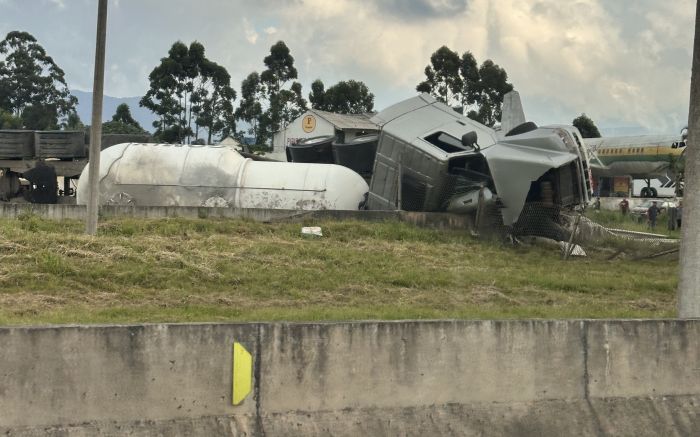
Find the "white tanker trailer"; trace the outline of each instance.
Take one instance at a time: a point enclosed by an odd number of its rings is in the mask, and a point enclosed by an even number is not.
[[[360,175],[345,167],[329,164],[309,164],[255,161],[243,157],[232,147],[216,146],[150,144],[129,143],[115,145],[102,151],[100,157],[100,189],[99,204],[104,205],[188,206],[203,206],[303,210],[353,210],[364,209],[369,189],[367,184]],[[77,190],[77,203],[83,205],[87,203],[89,166],[86,166],[80,177]]]

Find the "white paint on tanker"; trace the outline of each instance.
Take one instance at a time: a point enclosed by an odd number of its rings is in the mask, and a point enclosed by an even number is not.
[[[340,210],[357,210],[366,200],[368,186],[361,176],[345,167],[336,165],[254,161],[243,157],[230,146],[207,146],[127,143],[113,146],[101,151],[100,174],[100,205],[178,206],[217,206],[245,208],[319,210],[323,209]],[[88,197],[88,167],[86,166],[78,182],[77,204],[85,204]]]

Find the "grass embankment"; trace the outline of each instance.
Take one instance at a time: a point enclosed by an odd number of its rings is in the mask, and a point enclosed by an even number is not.
[[[302,238],[299,224],[264,224],[246,221],[216,220],[112,220],[101,223],[99,238],[83,236],[83,223],[45,221],[32,216],[16,220],[0,220],[0,324],[152,322],[441,318],[581,318],[674,316],[677,263],[666,259],[631,261],[594,256],[563,261],[556,249],[538,247],[516,248],[475,240],[465,232],[427,230],[400,223],[320,222],[324,238]]]

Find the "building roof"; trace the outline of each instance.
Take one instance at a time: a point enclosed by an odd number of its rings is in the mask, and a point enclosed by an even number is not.
[[[230,136],[228,136],[220,141],[217,145],[231,147],[239,151],[243,150],[243,146],[241,145],[239,141]]]
[[[227,137],[221,140],[219,144],[219,145],[232,146],[240,146],[240,144],[237,140],[230,136],[227,136]]]
[[[370,117],[374,114],[341,114],[318,110],[314,109],[310,109],[309,112],[313,113],[319,117],[327,121],[339,129],[378,130],[379,130],[378,125],[370,121]]]

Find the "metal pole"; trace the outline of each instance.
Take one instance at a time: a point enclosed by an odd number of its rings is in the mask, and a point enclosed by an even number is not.
[[[574,248],[574,242],[575,236],[577,232],[582,214],[577,214],[575,222],[574,227],[569,239],[564,255],[564,260],[566,260],[570,257],[573,252]]]
[[[402,185],[403,173],[402,162],[403,150],[401,150],[399,156],[398,162],[397,177],[397,210],[401,211],[403,207],[402,190]]]
[[[684,200],[683,199],[682,235],[680,255],[680,277],[678,293],[678,318],[700,318],[700,221],[697,217],[700,212],[700,159],[698,159],[698,147],[700,147],[700,28],[698,20],[700,19],[700,0],[696,4],[695,30],[690,97],[688,136],[688,144],[686,152]]]
[[[89,195],[87,207],[86,234],[93,235],[97,234],[99,186],[99,167],[101,147],[102,125],[102,115],[106,42],[107,8],[108,0],[99,0],[98,12],[94,79],[91,129],[89,157]]]

